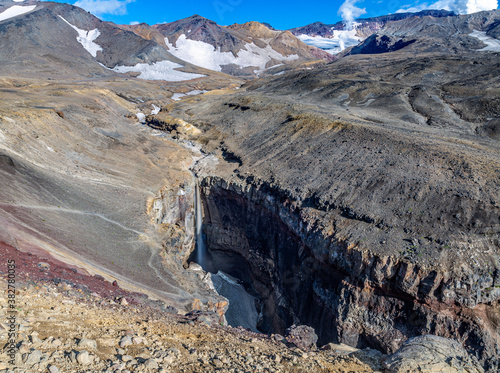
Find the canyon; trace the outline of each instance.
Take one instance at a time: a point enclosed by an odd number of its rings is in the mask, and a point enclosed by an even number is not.
[[[374,32],[359,44],[333,58],[296,40],[290,32],[275,31],[255,22],[224,28],[199,16],[163,26],[119,26],[103,22],[74,6],[28,1],[38,7],[19,18],[0,22],[5,63],[0,66],[0,247],[64,268],[69,273],[113,283],[160,304],[161,311],[193,318],[199,313],[218,319],[214,324],[244,321],[251,330],[281,337],[294,325],[313,326],[318,346],[341,343],[357,349],[375,348],[381,356],[403,351],[421,335],[451,338],[488,372],[498,371],[500,350],[500,100],[498,52],[493,42],[498,36],[498,10],[457,17],[440,11],[411,18],[406,15],[365,25]],[[256,75],[255,67],[213,70],[180,59],[178,47],[192,25],[198,25],[188,43],[200,45],[206,37],[234,38],[236,56],[249,43],[266,50],[271,44],[282,57],[301,56],[280,66],[277,58]],[[101,51],[86,50],[76,36],[81,28],[100,31]],[[141,78],[141,63],[158,67],[160,62],[171,80]],[[224,280],[242,295],[229,303],[223,294]],[[17,36],[25,31],[35,37],[22,39],[24,50],[14,48]],[[221,53],[231,53],[230,44],[215,44]],[[34,34],[33,25],[44,31]]]

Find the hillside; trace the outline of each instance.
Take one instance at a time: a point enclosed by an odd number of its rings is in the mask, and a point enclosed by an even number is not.
[[[72,371],[375,372],[395,373],[429,371],[482,373],[498,371],[500,350],[500,115],[499,10],[457,16],[441,11],[383,16],[366,21],[350,31],[357,43],[334,56],[301,42],[291,31],[278,31],[258,22],[222,26],[198,15],[167,24],[114,25],[72,5],[48,2],[0,0],[0,262],[16,261],[16,269],[1,265],[0,316],[9,315],[11,294],[15,294],[18,331],[14,356],[16,371]],[[16,291],[9,292],[5,280],[15,269]],[[0,341],[7,343],[9,325],[1,322]],[[0,370],[5,369],[5,348],[0,355]]]

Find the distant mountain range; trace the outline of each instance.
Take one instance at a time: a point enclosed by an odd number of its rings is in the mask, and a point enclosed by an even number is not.
[[[233,75],[250,77],[262,74],[265,70],[274,66],[319,59],[332,60],[331,56],[319,49],[305,44],[288,31],[280,31],[272,30],[259,22],[250,22],[243,24],[236,24],[225,27],[198,15],[170,23],[150,26],[142,24],[128,28],[142,37],[155,39],[174,56],[205,68]]]
[[[65,73],[99,77],[124,73],[144,79],[174,81],[195,79],[205,76],[218,76],[222,73],[242,77],[253,78],[273,67],[291,64],[295,65],[320,59],[331,61],[332,57],[320,49],[305,44],[288,31],[276,31],[256,22],[224,27],[197,15],[171,23],[151,26],[140,24],[135,26],[119,25],[103,21],[80,8],[67,4],[29,0],[21,3],[10,0],[0,0],[0,59],[2,71],[34,71],[35,66],[38,70],[60,74]]]
[[[333,54],[341,53],[345,48],[357,45],[363,40],[376,33],[384,27],[388,23],[402,20],[426,17],[426,16],[435,18],[450,17],[456,15],[452,12],[441,10],[425,10],[417,13],[400,13],[368,18],[357,19],[352,30],[346,30],[346,26],[344,22],[338,22],[334,24],[325,24],[321,22],[317,22],[304,26],[290,29],[289,31],[302,40],[307,43],[328,51]]]
[[[101,20],[80,8],[67,4],[29,0],[22,2],[11,0],[0,0],[0,70],[28,74],[32,71],[56,74],[81,75],[99,77],[120,74],[151,80],[182,81],[211,77],[227,80],[231,77],[252,78],[263,75],[277,74],[290,69],[300,68],[314,61],[330,62],[336,58],[332,53],[342,56],[349,54],[364,54],[392,52],[411,45],[421,51],[434,48],[461,49],[478,49],[497,50],[499,33],[498,11],[485,12],[464,16],[455,16],[452,12],[435,10],[397,14],[357,20],[354,30],[344,30],[345,25],[340,22],[330,25],[319,22],[285,31],[274,30],[271,26],[256,22],[223,26],[197,15],[169,23],[150,26],[144,23],[137,25],[118,25]]]
[[[456,15],[452,12],[444,10],[425,10],[415,13],[399,13],[375,17],[357,19],[356,22],[359,25],[356,27],[358,36],[362,37],[366,37],[376,32],[389,22],[411,18],[429,16],[438,18],[439,17],[448,17]],[[297,36],[304,34],[312,36],[333,37],[334,35],[334,31],[340,31],[345,29],[345,23],[341,21],[334,24],[325,24],[321,22],[316,22],[300,27],[290,29],[288,30]]]

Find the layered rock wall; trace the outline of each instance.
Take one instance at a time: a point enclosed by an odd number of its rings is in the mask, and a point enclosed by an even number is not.
[[[313,325],[320,338],[320,344],[332,341],[358,347],[373,347],[392,354],[409,338],[423,334],[433,334],[458,339],[490,369],[496,369],[498,363],[496,357],[500,353],[498,339],[498,306],[493,300],[496,295],[496,274],[478,275],[470,272],[461,278],[393,256],[383,256],[334,238],[326,233],[325,224],[328,214],[290,200],[285,191],[261,182],[245,180],[240,183],[228,182],[220,177],[206,177],[201,184],[204,196],[205,215],[204,222],[211,261],[208,270],[220,269],[242,279],[260,298],[261,321],[259,326],[262,331],[283,333],[286,327],[294,323]],[[485,283],[490,286],[489,292],[484,290]]]

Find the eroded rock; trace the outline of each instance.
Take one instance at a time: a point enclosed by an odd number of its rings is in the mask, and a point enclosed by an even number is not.
[[[388,373],[408,373],[413,372],[432,373],[436,372],[449,373],[481,373],[485,372],[475,358],[468,354],[462,346],[456,341],[451,339],[430,335],[426,335],[408,339],[399,350],[385,361],[384,365]]]

